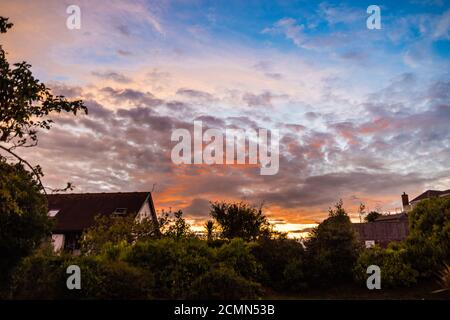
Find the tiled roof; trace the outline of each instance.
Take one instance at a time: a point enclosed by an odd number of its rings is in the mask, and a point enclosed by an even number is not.
[[[150,200],[150,207],[153,211],[153,206],[150,192],[129,192],[125,193],[87,193],[73,194],[53,194],[47,195],[49,210],[59,210],[55,216],[56,224],[54,228],[54,232],[67,232],[74,231],[79,232],[90,226],[94,223],[95,216],[100,215],[111,215],[117,208],[126,208],[127,214],[135,214],[140,210],[147,198]]]
[[[409,202],[413,202],[422,200],[435,197],[439,197],[445,195],[450,195],[450,189],[448,189],[443,191],[437,190],[428,190],[424,192]]]

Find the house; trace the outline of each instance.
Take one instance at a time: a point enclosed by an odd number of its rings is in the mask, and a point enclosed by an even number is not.
[[[428,190],[424,192],[412,200],[411,199],[410,205],[412,208],[418,203],[423,200],[433,198],[441,197],[445,197],[450,196],[450,189],[448,189],[443,191],[435,190]]]
[[[54,227],[52,231],[52,240],[55,251],[65,250],[77,253],[80,248],[79,240],[84,230],[94,225],[96,215],[115,215],[120,216],[131,215],[135,215],[137,219],[141,220],[145,218],[150,218],[157,222],[156,212],[150,192],[130,192],[120,193],[82,193],[60,194],[53,194],[47,195],[49,212],[48,215],[55,220]]]
[[[366,248],[377,244],[385,248],[390,242],[403,240],[409,235],[409,229],[408,214],[414,207],[418,203],[423,200],[438,197],[443,197],[450,196],[450,189],[442,191],[436,190],[427,190],[412,200],[410,202],[407,194],[405,192],[401,195],[403,211],[401,213],[388,215],[383,215],[377,218],[374,222],[364,223],[354,223],[353,226],[358,235],[360,241]]]
[[[354,223],[353,226],[359,237],[360,242],[367,248],[375,245],[376,244],[386,248],[388,244],[395,241],[402,241],[409,235],[408,218],[406,213],[401,213],[399,214],[385,215],[376,219],[374,222],[364,223]]]

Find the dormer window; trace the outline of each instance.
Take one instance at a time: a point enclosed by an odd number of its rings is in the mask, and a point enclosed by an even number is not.
[[[51,217],[55,217],[56,215],[60,210],[58,209],[52,209],[48,211],[48,216]]]
[[[113,213],[115,215],[125,215],[127,211],[127,208],[116,208]]]

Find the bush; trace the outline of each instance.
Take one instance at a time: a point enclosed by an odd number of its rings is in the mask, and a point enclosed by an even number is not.
[[[408,255],[408,260],[413,267],[420,272],[420,277],[430,278],[440,271],[443,264],[450,264],[450,197],[438,198],[424,200],[417,204],[409,215],[409,224],[410,234],[406,240],[406,244]]]
[[[32,253],[40,244],[43,238],[50,235],[52,225],[47,215],[47,201],[44,195],[40,191],[41,189],[31,173],[25,170],[21,164],[12,165],[8,164],[4,158],[0,156],[0,269],[0,289],[7,284],[10,273],[16,266],[22,258]]]
[[[330,284],[343,283],[353,278],[353,271],[359,252],[360,246],[357,240],[356,235],[351,222],[343,207],[342,200],[336,204],[334,211],[330,208],[329,217],[317,226],[313,231],[310,238],[306,243],[307,263],[307,275],[311,282],[319,286],[329,286]]]
[[[262,287],[258,283],[248,280],[241,276],[228,266],[220,265],[199,278],[192,284],[191,291],[188,297],[194,299],[211,299],[220,300],[224,299],[228,300],[249,299],[257,299],[262,293]]]
[[[235,238],[228,243],[222,246],[216,250],[216,262],[226,265],[230,267],[238,274],[246,278],[251,279],[257,279],[261,277],[262,267],[261,265],[252,254],[251,251],[252,245],[239,238]]]
[[[418,272],[406,261],[406,250],[399,246],[394,245],[387,249],[383,249],[377,246],[363,251],[359,257],[354,271],[355,275],[355,280],[359,283],[365,286],[367,277],[369,276],[366,272],[368,266],[373,265],[379,266],[381,271],[381,286],[386,288],[409,287],[417,282]]]
[[[296,268],[303,268],[304,252],[305,254],[302,244],[294,240],[288,239],[260,239],[252,249],[252,252],[263,268],[263,273],[262,282],[266,285],[278,290],[297,288],[297,284],[293,283],[294,278],[297,278],[303,282],[301,274],[303,274],[303,270],[297,270]],[[285,271],[288,267],[289,271]],[[302,287],[300,283],[298,287]]]
[[[194,238],[190,239],[177,240],[169,238],[137,243],[132,247],[125,260],[133,265],[140,267],[154,274],[155,284],[154,296],[160,298],[179,299],[188,296],[191,285],[197,279],[209,271],[211,267],[213,259],[213,253],[212,249],[208,247],[206,242]]]
[[[299,292],[304,290],[308,288],[307,276],[305,269],[305,261],[297,258],[290,260],[284,269],[283,274],[283,278],[281,284],[282,289],[293,292]]]
[[[94,257],[51,256],[35,255],[25,259],[14,274],[11,295],[14,299],[143,299],[148,298],[153,286],[151,274],[122,262],[103,261]],[[81,290],[69,290],[65,284],[70,275],[66,273],[68,265],[78,265],[81,270]]]

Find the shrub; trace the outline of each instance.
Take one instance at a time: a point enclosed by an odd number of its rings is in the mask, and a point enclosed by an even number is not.
[[[263,273],[262,282],[266,285],[279,290],[296,287],[296,284],[292,283],[292,282],[297,276],[299,281],[302,278],[303,270],[296,270],[295,268],[303,267],[304,251],[302,244],[294,240],[288,239],[265,239],[260,239],[252,249],[252,252],[263,268]],[[297,275],[293,276],[293,271]],[[285,270],[289,267],[289,271]]]
[[[284,269],[283,274],[283,278],[281,284],[282,289],[293,292],[299,292],[304,290],[308,288],[307,276],[305,269],[305,261],[297,258],[290,260]]]
[[[212,269],[204,275],[199,278],[192,284],[191,291],[188,297],[194,299],[211,299],[220,300],[224,299],[228,300],[249,299],[257,299],[262,293],[262,287],[258,283],[248,280],[241,276],[228,266],[220,265],[217,267]]]
[[[317,226],[313,231],[310,238],[306,243],[307,263],[307,275],[311,282],[319,286],[327,286],[335,283],[347,281],[353,279],[353,269],[358,257],[360,245],[357,240],[356,235],[351,222],[343,207],[342,200],[336,204],[334,211],[330,208],[329,217]]]
[[[406,240],[406,244],[408,255],[408,260],[414,268],[420,272],[420,276],[428,278],[434,276],[436,272],[439,272],[443,264],[450,264],[450,197],[444,198],[436,198],[421,201],[417,204],[409,215],[409,224],[410,234]]]
[[[445,265],[442,271],[439,272],[438,277],[439,275],[439,280],[438,282],[441,288],[441,289],[434,291],[434,293],[446,292],[450,297],[450,266],[446,264]]]
[[[383,249],[377,246],[372,248],[364,250],[359,257],[354,270],[356,282],[365,285],[368,275],[366,272],[368,266],[373,265],[379,266],[381,271],[381,286],[387,288],[408,287],[416,283],[418,274],[406,260],[406,250],[399,246],[393,246],[387,249]]]
[[[14,274],[11,294],[14,299],[143,299],[148,298],[153,285],[151,274],[122,262],[103,261],[93,257],[52,256],[37,255],[25,258]],[[69,290],[65,284],[69,276],[66,272],[68,265],[78,265],[81,270],[81,290]]]
[[[165,239],[154,240],[143,242],[139,242],[132,247],[125,260],[133,265],[137,266],[149,271],[154,275],[155,283],[155,287],[154,296],[160,298],[168,298],[177,299],[186,297],[194,280],[200,277],[209,271],[212,265],[213,255],[212,249],[208,247],[206,242],[194,238],[181,240],[177,240],[170,238],[163,238]]]
[[[252,245],[239,238],[235,238],[228,243],[222,246],[216,250],[216,261],[232,268],[238,274],[246,278],[253,279],[257,279],[261,277],[262,267],[251,252]]]
[[[50,235],[51,229],[51,222],[47,215],[47,201],[44,195],[40,192],[41,188],[31,173],[27,172],[21,164],[9,165],[4,158],[0,156],[0,269],[0,289],[7,284],[10,273],[17,265],[21,259],[30,254],[37,248],[43,238]]]

